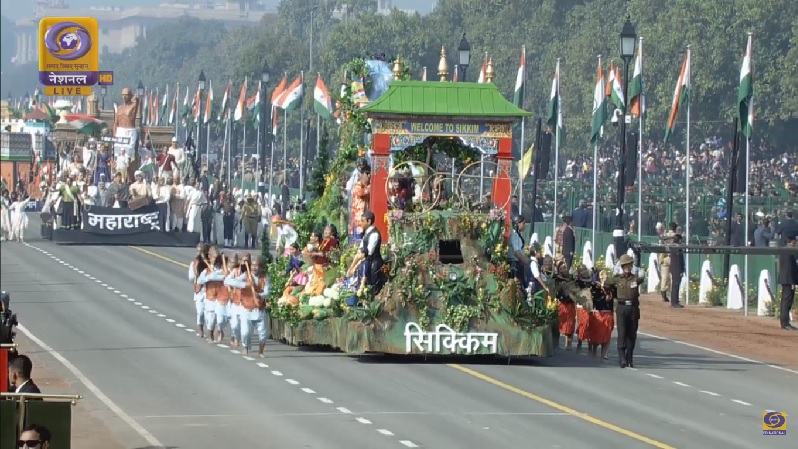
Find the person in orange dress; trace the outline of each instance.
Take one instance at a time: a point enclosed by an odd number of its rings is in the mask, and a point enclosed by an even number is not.
[[[590,318],[588,341],[591,355],[596,356],[599,346],[601,349],[601,358],[608,361],[609,344],[611,339],[614,326],[613,299],[611,290],[603,288],[603,282],[606,278],[606,272],[602,272],[600,281],[594,283],[591,289],[591,293],[593,308]]]
[[[358,180],[353,187],[352,191],[351,206],[350,226],[349,233],[354,239],[359,240],[363,236],[364,229],[361,225],[361,219],[368,206],[370,195],[370,174],[367,167],[364,173],[361,174]]]
[[[576,330],[576,305],[572,298],[562,289],[557,289],[556,297],[559,302],[558,307],[559,333],[565,337],[565,346],[567,350],[571,350],[573,342],[573,338]],[[557,273],[556,283],[567,282],[567,269],[562,261],[558,260],[555,264]]]

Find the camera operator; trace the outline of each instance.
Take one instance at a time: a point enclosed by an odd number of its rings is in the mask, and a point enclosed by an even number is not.
[[[0,344],[13,344],[15,335],[14,327],[19,324],[16,316],[9,307],[10,303],[10,294],[4,291],[0,292]]]

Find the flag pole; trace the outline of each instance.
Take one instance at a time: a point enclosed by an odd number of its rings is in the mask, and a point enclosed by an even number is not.
[[[690,161],[691,154],[690,147],[691,106],[692,93],[688,91],[686,118],[686,144],[685,142],[686,161],[685,180],[686,178],[685,195],[685,220],[686,218],[684,244],[690,245],[690,207],[691,203],[690,180],[690,170],[691,166]],[[687,287],[686,289],[684,306],[688,305],[690,300],[690,254],[685,254],[685,274]],[[688,72],[689,80],[687,80],[691,90],[692,88],[691,46],[687,45],[687,51],[688,65],[690,68],[690,72]],[[678,288],[681,288],[681,281],[680,284]]]
[[[524,181],[527,173],[519,173],[519,203],[518,205],[519,215],[524,216]],[[525,101],[525,94],[526,90],[525,86],[526,82],[526,73],[525,55],[526,51],[525,46],[522,46],[522,59],[524,62],[524,73],[522,76],[522,94],[519,107],[523,109]],[[525,127],[526,117],[522,117],[521,123],[520,150],[520,155],[523,160],[525,148]],[[529,166],[524,168],[528,173]],[[533,203],[534,205],[534,198]]]
[[[241,185],[241,189],[244,190],[244,179],[246,152],[246,145],[247,135],[246,124],[245,120],[242,120],[243,135],[242,144],[242,149],[240,167]]]
[[[272,127],[272,135],[270,149],[269,174],[269,188],[268,193],[269,197],[268,204],[270,209],[273,208],[272,199],[273,190],[274,172],[274,150],[275,148],[274,143],[275,139],[273,122],[268,124]],[[270,104],[271,110],[270,118],[272,116],[272,120],[276,120],[275,115],[277,113],[276,109],[273,104],[271,106]]]
[[[747,113],[748,117],[746,121],[749,132],[744,134],[746,138],[746,175],[745,198],[745,246],[749,246],[750,243],[748,239],[749,234],[750,218],[749,202],[750,194],[750,172],[751,168],[750,161],[750,137],[752,128],[753,110],[753,86],[752,93],[748,101],[748,109]],[[749,258],[747,252],[744,256],[744,283],[745,287],[744,298],[744,316],[748,317],[749,285]],[[751,54],[748,55],[751,67],[750,74],[753,81],[753,57],[752,32],[748,31],[748,42],[751,43]],[[748,51],[748,44],[746,47],[746,54]]]
[[[560,87],[559,70],[560,62],[560,58],[557,58],[556,77],[557,75],[556,86],[555,100],[557,103],[557,112],[554,121],[555,155],[554,178],[554,191],[552,220],[553,224],[552,231],[552,238],[554,239],[556,235],[557,220],[558,194],[559,159],[560,133],[560,127],[559,118],[561,114]],[[554,247],[556,243],[552,242]]]
[[[595,139],[594,146],[592,170],[593,174],[592,204],[591,223],[591,260],[594,269],[597,266],[596,261],[596,244],[597,222],[597,214],[596,212],[598,207],[597,202],[598,176],[598,156],[599,140],[603,133],[603,123]],[[605,82],[603,72],[603,68],[601,60],[602,56],[598,54],[598,63],[599,69],[602,74],[600,79],[602,95],[605,89]],[[602,109],[606,110],[606,103],[602,103],[595,106]],[[606,122],[606,117],[603,118]]]
[[[300,199],[304,199],[304,176],[305,162],[304,158],[305,154],[304,149],[305,140],[304,103],[304,71],[300,71],[300,81],[303,95],[300,100],[300,134],[299,157],[299,195]]]
[[[226,143],[227,151],[227,188],[228,194],[232,194],[232,152],[231,145],[230,126],[231,112],[228,104],[225,125],[225,135],[223,143],[223,150]]]
[[[642,224],[642,209],[643,205],[642,196],[642,167],[643,145],[643,120],[645,109],[645,88],[643,76],[643,57],[642,53],[643,45],[643,37],[639,37],[639,45],[638,50],[640,53],[640,70],[642,87],[638,100],[638,107],[639,111],[638,124],[639,128],[638,137],[638,160],[637,175],[638,181],[637,185],[638,201],[637,226],[638,242],[642,241],[642,235],[643,231]]]

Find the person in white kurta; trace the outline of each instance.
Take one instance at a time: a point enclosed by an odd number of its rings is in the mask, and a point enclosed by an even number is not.
[[[28,218],[25,212],[25,206],[28,201],[27,197],[21,200],[17,197],[16,193],[12,193],[11,198],[12,202],[9,208],[10,214],[10,241],[24,242],[24,232],[28,225]]]
[[[172,146],[166,151],[173,156],[174,156],[177,167],[177,171],[175,172],[175,176],[179,176],[181,179],[189,174],[185,168],[187,164],[185,150],[179,147],[177,138],[173,136],[172,141]]]
[[[187,226],[187,232],[201,232],[202,228],[201,219],[201,214],[202,206],[208,203],[207,199],[201,189],[199,183],[194,187],[185,187],[184,194],[187,190],[186,196],[188,205],[186,214]]]
[[[10,215],[10,208],[11,202],[7,195],[7,192],[3,192],[3,195],[0,199],[0,240],[5,241],[6,239],[10,239],[10,228],[11,224]]]
[[[282,247],[283,254],[290,255],[291,245],[298,241],[298,234],[292,223],[284,221],[275,216],[275,223],[277,226],[277,236],[275,246],[279,251]]]
[[[163,178],[159,178],[156,182],[153,183],[152,190],[154,200],[156,205],[165,204],[166,211],[165,216],[165,230],[171,230],[171,212],[170,208],[171,192],[171,186],[165,185],[165,181]]]
[[[186,208],[185,193],[186,186],[183,185],[179,177],[175,175],[171,189],[172,191],[170,195],[170,225],[179,232],[182,230],[185,219]]]

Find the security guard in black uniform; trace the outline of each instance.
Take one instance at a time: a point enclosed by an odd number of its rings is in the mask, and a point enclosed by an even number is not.
[[[633,367],[633,354],[635,347],[638,328],[638,322],[640,318],[639,297],[639,286],[643,276],[642,270],[635,265],[635,258],[625,253],[620,258],[615,274],[606,280],[605,285],[615,287],[617,300],[616,311],[617,343],[620,368]]]

